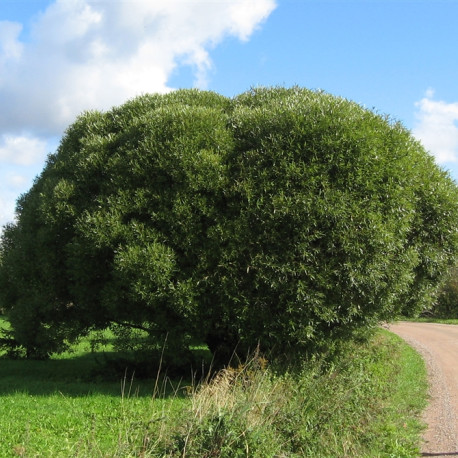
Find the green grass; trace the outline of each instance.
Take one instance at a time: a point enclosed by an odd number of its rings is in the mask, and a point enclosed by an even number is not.
[[[385,353],[377,369],[386,391],[387,396],[382,409],[382,414],[374,424],[373,429],[377,435],[377,439],[390,454],[381,456],[407,457],[419,455],[420,442],[419,437],[425,426],[419,419],[419,414],[426,406],[428,399],[428,387],[426,367],[422,358],[413,348],[409,346],[399,337],[386,331],[381,331],[386,339]],[[391,367],[384,376],[385,367]]]
[[[161,449],[151,450],[151,456],[216,456],[227,457],[240,456],[267,457],[274,456],[303,457],[411,457],[419,455],[420,436],[423,426],[417,419],[426,402],[427,387],[425,366],[419,355],[395,335],[381,330],[369,344],[350,345],[337,363],[329,365],[320,360],[309,363],[298,373],[275,375],[259,368],[262,364],[250,362],[244,367],[224,373],[208,385],[204,386],[194,395],[192,404],[182,416],[182,422],[169,437],[175,437],[174,443],[166,442]]]
[[[148,398],[137,398],[121,400],[120,396],[97,393],[91,393],[86,396],[77,397],[65,395],[58,392],[41,397],[23,392],[15,392],[3,398],[0,410],[1,421],[0,430],[2,437],[0,448],[0,456],[44,456],[49,457],[88,456],[126,456],[137,447],[131,443],[136,442],[141,445],[139,440],[148,430],[149,422],[161,417],[161,407]],[[179,408],[178,402],[174,399],[173,408]],[[169,411],[172,407],[170,403],[163,408]]]
[[[458,325],[458,319],[453,319],[449,318],[449,319],[442,318],[424,317],[410,318],[403,317],[399,318],[400,321],[404,321],[419,322],[430,323],[447,324]]]
[[[177,383],[165,378],[136,381],[134,374],[127,374],[111,381],[97,375],[92,376],[94,369],[100,369],[98,361],[102,359],[103,352],[111,352],[111,344],[99,345],[98,353],[91,353],[91,340],[84,339],[67,352],[44,361],[0,359],[0,457],[24,456],[29,457],[75,457],[132,456],[142,445],[142,440],[152,425],[165,415],[172,415],[188,401]]]
[[[171,381],[166,378],[137,381],[131,374],[114,381],[87,377],[97,365],[97,355],[90,352],[90,340],[83,340],[70,352],[47,361],[33,361],[0,359],[0,457],[131,457],[135,456],[238,457],[300,456],[323,457],[410,457],[418,455],[419,437],[422,427],[417,416],[426,403],[426,374],[423,362],[418,354],[394,334],[380,329],[370,344],[349,345],[337,363],[315,359],[292,373],[275,373],[263,359],[255,358],[237,369],[226,371],[207,383],[186,390],[179,388],[190,382]],[[97,350],[111,351],[110,344]]]

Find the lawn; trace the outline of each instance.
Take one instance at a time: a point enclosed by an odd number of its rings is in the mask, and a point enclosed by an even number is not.
[[[106,355],[112,355],[110,343],[99,347],[96,353],[91,352],[91,339],[85,339],[69,351],[45,361],[0,359],[0,457],[19,456],[61,457],[76,456],[86,457],[95,456],[129,456],[125,449],[135,450],[131,443],[137,441],[141,448],[141,439],[155,421],[180,409],[187,401],[178,381],[173,382],[165,377],[159,379],[137,380],[134,373],[126,373],[124,377],[112,376],[112,381],[100,375],[100,363]]]

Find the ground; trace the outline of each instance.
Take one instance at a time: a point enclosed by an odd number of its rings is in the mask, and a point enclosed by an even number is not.
[[[390,331],[396,333],[414,347],[423,357],[427,365],[430,384],[430,393],[431,401],[424,413],[424,421],[428,426],[424,434],[424,443],[422,449],[422,456],[458,456],[458,325],[423,323],[401,322],[389,326]]]

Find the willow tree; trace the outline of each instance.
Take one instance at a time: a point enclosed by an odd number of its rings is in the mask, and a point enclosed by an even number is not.
[[[346,338],[402,313],[416,314],[432,305],[444,271],[452,264],[457,251],[458,199],[457,186],[403,126],[349,101],[328,94],[297,88],[257,88],[232,99],[210,92],[184,90],[165,95],[144,95],[108,112],[84,112],[66,132],[55,155],[51,156],[31,190],[18,203],[17,222],[6,229],[1,244],[1,304],[11,321],[15,338],[33,353],[54,352],[69,337],[108,326],[143,330],[158,344],[167,340],[171,353],[183,354],[191,341],[205,341],[212,351],[227,359],[236,347],[241,353],[259,344],[264,349],[278,352],[312,350],[335,340]],[[39,330],[36,335],[27,331],[30,327]]]

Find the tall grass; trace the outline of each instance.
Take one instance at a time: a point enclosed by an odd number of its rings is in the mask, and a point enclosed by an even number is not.
[[[405,321],[417,322],[430,323],[445,324],[458,325],[458,318],[448,318],[426,317],[417,317],[413,318],[409,317],[400,317],[400,320]]]
[[[315,358],[288,371],[281,370],[256,354],[240,367],[224,370],[200,383],[172,381],[162,376],[139,383],[133,374],[126,373],[120,382],[76,380],[76,372],[81,372],[89,357],[77,353],[64,359],[38,362],[0,360],[0,457],[7,457],[205,457],[410,457],[418,455],[421,426],[417,417],[426,402],[426,379],[424,365],[418,354],[391,333],[381,330],[369,343],[348,344],[338,359]]]
[[[417,456],[419,452],[419,434],[423,428],[417,418],[426,402],[426,375],[424,365],[419,355],[395,336],[381,330],[369,344],[349,345],[335,364],[320,358],[310,361],[297,370],[279,375],[266,366],[265,360],[256,356],[247,363],[236,369],[227,369],[193,391],[190,404],[184,411],[178,424],[174,423],[162,440],[155,443],[156,448],[149,451],[150,456],[215,457],[356,457],[386,456],[399,457]]]

